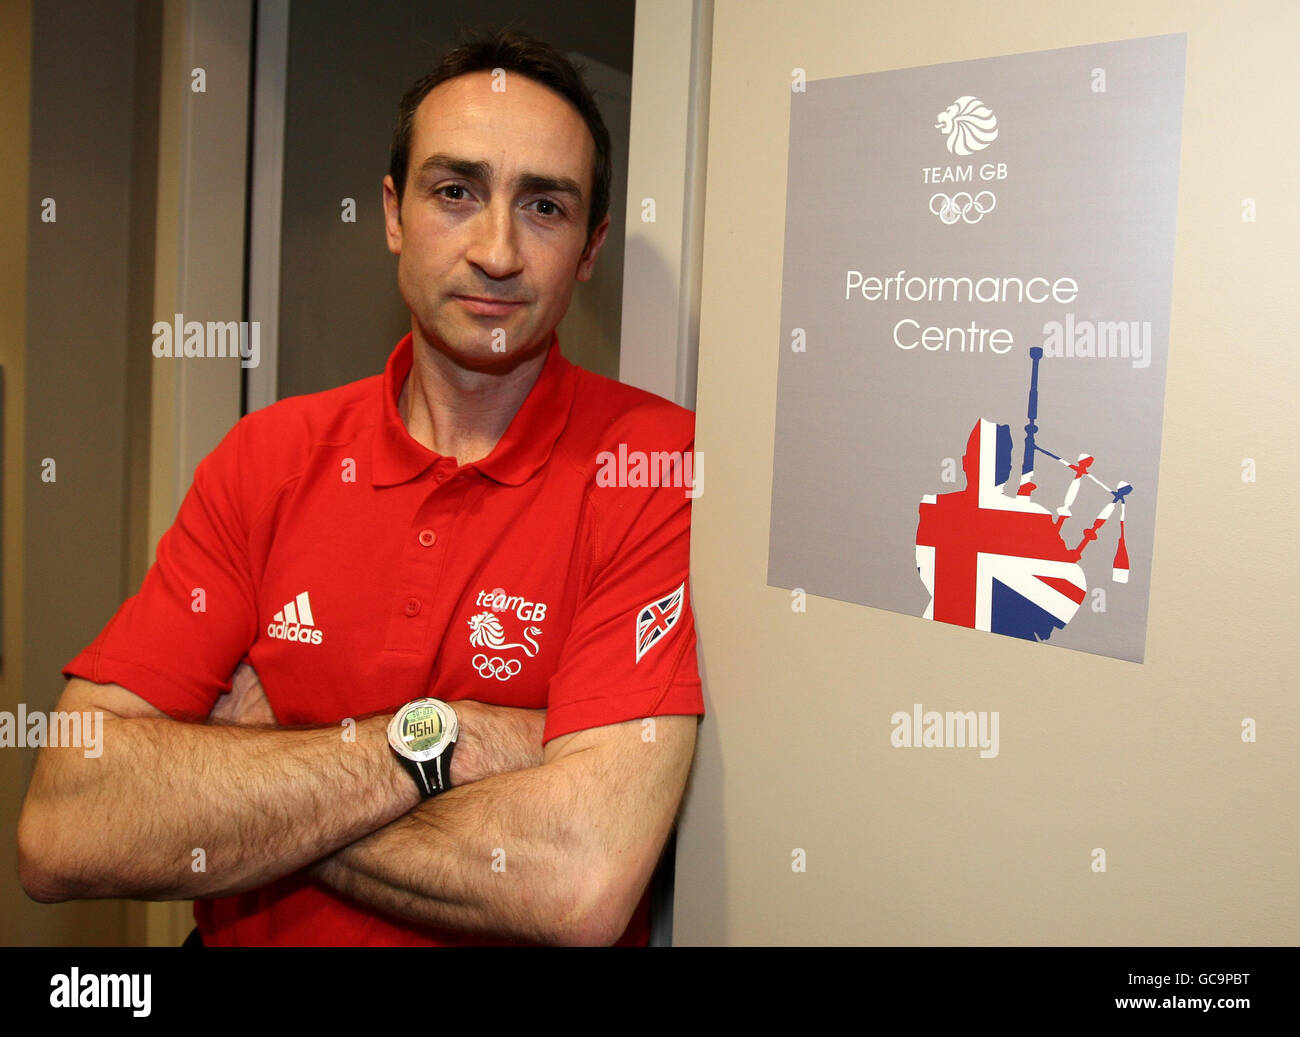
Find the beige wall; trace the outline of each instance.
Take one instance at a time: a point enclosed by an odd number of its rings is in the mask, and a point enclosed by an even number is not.
[[[693,408],[699,317],[700,262],[703,234],[707,152],[709,43],[713,0],[659,0],[637,5],[631,137],[629,153],[621,344],[618,379]],[[654,202],[654,219],[647,219],[646,200]]]
[[[1289,0],[1270,2],[914,3],[806,1],[793,19],[785,2],[718,0],[715,14],[696,446],[708,455],[708,485],[694,512],[693,583],[709,709],[679,842],[675,944],[1295,944],[1299,938],[1300,843],[1296,835],[1297,741],[1293,526],[1298,502],[1291,458],[1300,430],[1295,334],[1300,148],[1288,122],[1298,95],[1294,63],[1300,8]],[[789,591],[765,586],[779,319],[791,69],[801,66],[814,79],[1174,32],[1188,33],[1186,93],[1170,354],[1146,663],[1139,666],[1076,652],[1058,651],[826,599],[810,598],[806,615],[791,612]],[[890,714],[919,700],[934,708],[1000,711],[1001,756],[891,749]],[[1242,718],[1258,720],[1259,743],[1242,744]],[[1257,200],[1258,223],[1241,222],[1244,197]],[[1093,847],[1108,852],[1107,873],[1090,870]],[[1258,462],[1258,482],[1242,483],[1244,457]],[[791,871],[793,849],[807,851],[807,873]]]
[[[2,709],[50,710],[63,688],[59,669],[93,638],[142,579],[158,538],[170,523],[197,463],[239,417],[240,366],[201,360],[183,367],[151,356],[152,320],[177,313],[240,316],[243,239],[228,228],[243,226],[244,184],[250,6],[220,0],[98,0],[76,8],[44,1],[4,7],[4,90],[0,143],[6,150],[6,239],[0,271],[0,317],[6,374],[5,455],[5,654]],[[35,753],[30,748],[0,752],[5,774],[0,809],[0,944],[179,944],[192,925],[189,903],[150,905],[114,900],[37,905],[18,886],[14,832]],[[200,105],[189,90],[189,68],[202,64],[214,84]],[[41,223],[37,203],[48,195],[58,204],[56,223]],[[45,456],[58,465],[54,483],[39,478]]]
[[[27,108],[25,130],[12,138],[13,166],[22,185],[13,219],[25,225],[22,276],[23,301],[14,325],[19,334],[6,345],[20,375],[6,391],[7,403],[17,403],[23,424],[6,459],[6,477],[19,477],[12,501],[18,512],[5,537],[21,553],[22,579],[7,585],[6,621],[21,639],[21,659],[6,660],[6,708],[51,709],[62,687],[58,668],[94,634],[125,595],[128,542],[125,478],[131,460],[128,433],[129,316],[133,300],[132,164],[134,139],[135,7],[125,0],[78,6],[37,3],[21,11],[25,52],[17,64],[29,77],[17,94]],[[125,939],[127,907],[118,901],[77,902],[42,908],[27,900],[17,883],[13,831],[34,752],[14,747],[3,751],[13,778],[3,790],[7,866],[0,876],[0,934],[9,943],[119,944]],[[39,212],[46,197],[57,205],[57,220],[44,223]],[[48,458],[55,478],[44,480]]]
[[[0,664],[0,709],[13,713],[20,699],[23,619],[22,610],[23,474],[18,462],[23,453],[27,236],[26,201],[28,190],[31,18],[30,0],[0,4],[0,167],[8,172],[0,181],[0,310],[0,363],[4,371],[3,454],[3,660]],[[38,907],[22,894],[16,879],[16,844],[12,838],[29,770],[28,761],[20,751],[0,752],[0,890],[0,944],[14,944]]]

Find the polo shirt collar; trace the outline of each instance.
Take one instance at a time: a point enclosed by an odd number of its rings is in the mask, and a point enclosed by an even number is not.
[[[576,389],[576,368],[561,354],[557,335],[553,330],[543,370],[499,442],[488,456],[468,466],[505,485],[522,485],[545,464],[567,422]],[[444,457],[426,448],[410,435],[398,411],[397,400],[413,365],[413,338],[409,331],[389,356],[382,381],[382,415],[372,443],[372,481],[375,486],[396,485],[415,478]]]

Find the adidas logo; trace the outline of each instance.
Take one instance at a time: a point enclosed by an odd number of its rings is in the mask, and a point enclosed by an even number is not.
[[[281,611],[276,612],[267,628],[268,636],[278,639],[319,645],[324,637],[322,631],[316,628],[309,600],[308,592],[303,591],[285,605]]]

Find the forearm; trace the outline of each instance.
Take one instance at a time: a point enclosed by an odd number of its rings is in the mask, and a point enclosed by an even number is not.
[[[454,701],[462,731],[452,759],[452,790],[420,806],[370,837],[341,849],[312,869],[317,878],[387,913],[434,927],[450,927],[518,938],[541,938],[527,916],[503,921],[479,903],[494,884],[490,881],[478,889],[455,876],[463,872],[466,856],[480,861],[484,874],[495,877],[495,888],[506,884],[513,854],[517,874],[527,861],[542,862],[529,871],[534,882],[550,868],[552,887],[561,879],[556,863],[565,835],[563,825],[547,823],[529,832],[527,824],[514,824],[499,815],[492,819],[494,797],[530,798],[545,794],[539,773],[528,773],[542,764],[545,711],[495,706],[471,700]],[[455,861],[448,853],[430,874],[420,850],[428,848],[431,837],[455,847]],[[543,813],[544,818],[575,816],[571,809]],[[526,833],[520,838],[504,836],[512,828]],[[511,781],[485,781],[507,775]]]
[[[593,944],[611,943],[622,933],[650,877],[680,803],[694,743],[695,717],[658,717],[658,739],[643,740],[639,721],[564,737],[585,739],[556,754],[559,738],[550,744],[551,756],[543,766],[488,779],[429,799],[408,815],[329,857],[311,870],[315,877],[358,901],[415,924],[525,942]]]
[[[587,942],[581,929],[600,891],[581,887],[581,876],[595,873],[572,865],[584,852],[582,784],[564,760],[546,766],[499,775],[440,794],[391,824],[341,850],[312,868],[313,875],[341,892],[389,914],[425,926],[528,942],[566,942],[556,934],[574,933],[574,942]]]
[[[353,741],[344,741],[339,727],[296,730],[200,725],[159,718],[105,718],[102,755],[88,759],[75,750],[43,748],[19,823],[20,854],[28,874],[37,874],[41,899],[120,896],[167,899],[222,895],[250,889],[292,872],[401,816],[420,800],[414,786],[387,749],[385,716],[359,721]]]

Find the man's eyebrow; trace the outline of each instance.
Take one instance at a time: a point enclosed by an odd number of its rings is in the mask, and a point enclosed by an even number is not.
[[[435,153],[426,158],[420,167],[419,173],[423,174],[438,170],[443,170],[473,180],[484,182],[490,181],[493,173],[492,163],[486,161],[465,159],[443,153]],[[537,173],[524,173],[515,178],[515,188],[526,193],[539,192],[567,194],[580,204],[584,198],[582,187],[571,178]]]
[[[516,181],[517,185],[522,192],[529,193],[537,192],[566,194],[571,196],[576,203],[581,203],[583,199],[583,191],[577,182],[567,177],[560,177],[538,174],[527,173],[519,176]]]
[[[441,169],[471,179],[486,181],[491,178],[492,170],[491,163],[460,158],[443,153],[434,153],[424,160],[420,167],[419,174]]]

